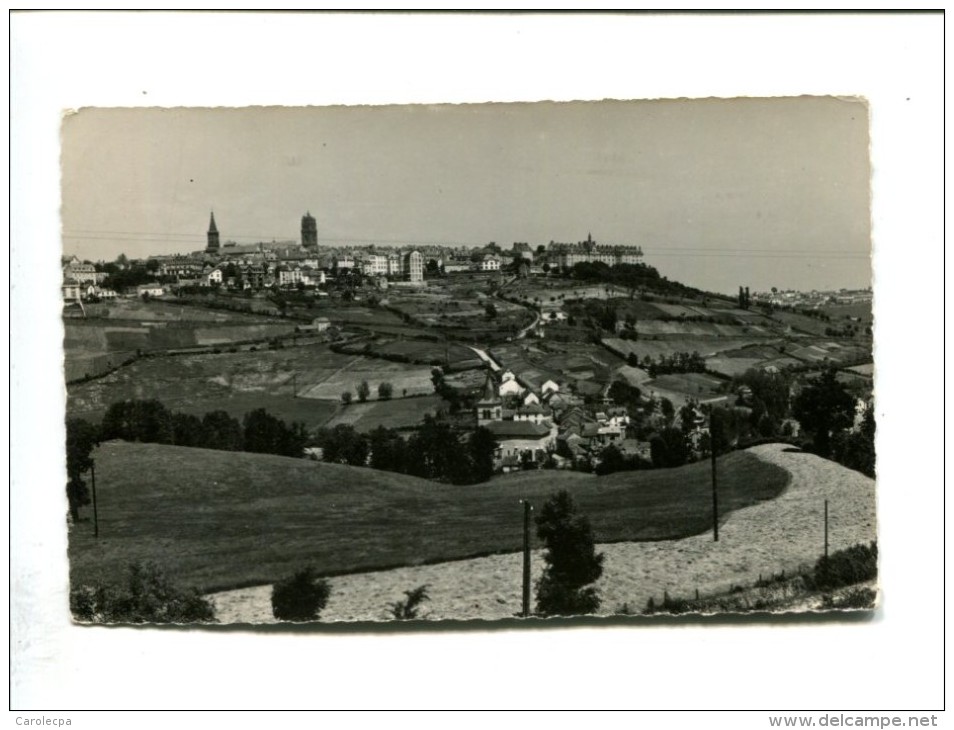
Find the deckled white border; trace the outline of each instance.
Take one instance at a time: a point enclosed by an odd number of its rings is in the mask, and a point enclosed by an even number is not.
[[[487,16],[54,14],[12,16],[11,414],[12,706],[50,711],[56,708],[585,707],[825,709],[938,707],[941,699],[942,410],[941,406],[942,16]],[[56,300],[40,293],[58,291],[58,115],[62,109],[84,106],[468,102],[797,94],[862,95],[870,99],[874,163],[880,506],[883,607],[872,622],[669,628],[576,628],[562,631],[306,635],[181,632],[71,627],[66,621],[60,413],[63,409]],[[708,726],[738,727],[737,720],[722,715],[705,719]],[[115,716],[96,716],[96,727],[129,726]],[[166,723],[165,718],[136,717],[135,723]]]

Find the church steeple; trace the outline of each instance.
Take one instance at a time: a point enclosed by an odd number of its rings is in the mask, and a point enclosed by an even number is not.
[[[207,234],[207,251],[212,252],[217,252],[219,248],[219,233],[215,223],[214,212],[211,212],[209,228]]]

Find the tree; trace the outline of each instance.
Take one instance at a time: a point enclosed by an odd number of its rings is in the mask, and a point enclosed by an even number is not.
[[[485,312],[488,319],[494,319],[497,317],[498,313],[497,309],[493,302],[487,302],[485,305]]]
[[[102,422],[102,440],[119,439],[149,443],[158,443],[169,444],[173,443],[173,433],[172,414],[160,401],[153,399],[147,400],[130,400],[114,403],[107,409]]]
[[[362,403],[366,402],[368,397],[370,393],[370,388],[368,382],[365,380],[360,383],[357,387],[357,394],[360,402]]]
[[[669,427],[664,429],[650,440],[651,456],[653,465],[658,468],[667,468],[681,466],[687,462],[689,455],[689,450],[685,434],[678,428]]]
[[[323,451],[323,460],[332,463],[340,463],[355,466],[366,466],[369,452],[369,446],[367,438],[355,430],[353,426],[346,424],[340,424],[323,433],[320,441]]]
[[[472,480],[476,483],[488,481],[494,474],[494,458],[499,445],[492,433],[486,427],[480,426],[470,436],[468,442],[468,448],[472,470]]]
[[[874,406],[871,402],[866,409],[860,425],[858,429],[835,435],[832,439],[832,456],[843,465],[861,472],[870,477],[875,478],[875,444],[876,426],[874,416]]]
[[[182,590],[173,585],[156,563],[138,563],[130,565],[126,585],[122,587],[105,585],[77,587],[70,592],[70,610],[77,620],[110,623],[190,623],[215,621],[213,605],[195,590]]]
[[[201,447],[212,449],[230,451],[240,451],[243,447],[243,438],[242,427],[238,420],[230,416],[226,411],[216,410],[205,414],[201,420],[202,438]]]
[[[392,398],[393,392],[393,385],[389,382],[381,382],[378,387],[378,398],[382,400],[388,400]]]
[[[604,449],[599,455],[600,459],[599,463],[594,470],[597,475],[604,475],[633,468],[636,465],[624,455],[617,446],[611,444]]]
[[[428,590],[429,586],[425,584],[409,591],[405,591],[405,599],[390,604],[389,609],[393,617],[398,620],[409,620],[418,618],[419,614],[419,607],[424,601],[429,600]]]
[[[347,406],[352,402],[353,396],[350,391],[346,391],[342,393],[341,398],[343,405]]]
[[[202,421],[195,415],[178,412],[172,415],[173,443],[180,446],[197,447],[203,445],[204,438]]]
[[[383,426],[379,426],[369,433],[369,444],[371,457],[369,466],[374,469],[392,471],[400,473],[406,473],[407,450],[407,444],[399,433]]]
[[[244,415],[243,424],[243,439],[245,452],[264,453],[295,457],[301,456],[307,437],[304,427],[300,424],[293,424],[290,428],[281,420],[271,415],[262,407]]]
[[[851,426],[855,411],[855,399],[837,379],[837,371],[833,368],[826,368],[819,377],[801,390],[793,404],[793,414],[804,429],[812,434],[815,453],[826,458],[831,455],[831,443],[832,435]]]
[[[99,443],[99,433],[96,427],[83,419],[77,418],[69,418],[66,423],[67,495],[70,515],[75,522],[79,517],[79,508],[90,503],[90,495],[82,475],[90,469],[94,463],[91,455],[93,448]]]
[[[313,569],[309,567],[297,572],[291,576],[274,584],[271,596],[272,609],[274,618],[285,621],[307,621],[316,620],[326,605],[331,592],[330,585],[326,579],[317,580]]]
[[[589,520],[584,516],[578,514],[570,494],[562,489],[547,501],[535,520],[538,536],[545,544],[544,560],[546,564],[543,575],[536,584],[537,610],[542,615],[575,615],[593,613],[600,607],[600,601],[596,588],[590,585],[602,576],[604,555],[595,553],[595,543]]]

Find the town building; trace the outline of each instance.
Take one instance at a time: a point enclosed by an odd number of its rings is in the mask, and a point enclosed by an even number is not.
[[[313,249],[317,248],[317,226],[316,219],[308,212],[302,217],[301,224],[301,247],[308,249]]]
[[[611,266],[622,264],[633,264],[640,263],[643,256],[642,247],[627,245],[612,245],[598,244],[589,233],[587,239],[576,243],[561,243],[552,241],[547,249],[551,259],[563,270],[570,269],[578,263],[589,262],[599,262]]]
[[[424,266],[423,257],[420,252],[416,250],[412,250],[404,256],[404,269],[406,280],[412,283],[423,283],[423,276]]]

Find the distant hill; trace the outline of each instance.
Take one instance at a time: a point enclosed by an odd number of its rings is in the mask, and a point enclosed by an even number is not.
[[[574,472],[522,472],[468,487],[446,485],[393,473],[275,456],[112,441],[95,451],[100,539],[92,538],[91,508],[83,510],[84,521],[71,527],[69,552],[72,584],[117,581],[130,561],[156,560],[179,585],[210,591],[271,582],[307,564],[324,574],[337,574],[519,550],[522,543],[522,512],[518,500],[529,499],[539,507],[558,488],[570,489],[582,511],[589,516],[599,542],[670,539],[703,532],[711,526],[711,500],[708,462],[675,469],[619,473],[600,478]],[[787,485],[788,473],[745,452],[734,452],[720,460],[720,505],[725,519],[729,511],[778,496]]]

